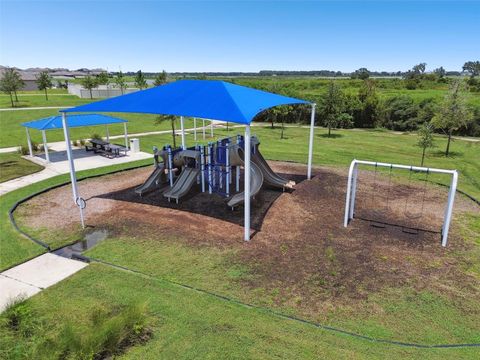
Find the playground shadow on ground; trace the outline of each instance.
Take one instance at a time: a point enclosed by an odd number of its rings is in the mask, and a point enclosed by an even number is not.
[[[195,185],[187,195],[180,199],[178,205],[173,199],[170,203],[163,195],[162,191],[154,191],[142,196],[135,193],[135,187],[132,187],[113,192],[102,194],[95,197],[100,198],[143,204],[199,214],[226,221],[242,226],[244,225],[244,209],[243,204],[233,209],[227,206],[228,199],[218,194],[201,193],[201,185]],[[284,192],[280,189],[274,189],[264,184],[262,188],[251,202],[251,228],[256,231],[260,230],[264,219],[268,211],[275,201]],[[278,174],[286,179],[295,181],[297,184],[307,179],[304,175],[284,174],[280,173]],[[234,190],[236,184],[232,184],[231,190]],[[243,182],[239,185],[243,188]]]

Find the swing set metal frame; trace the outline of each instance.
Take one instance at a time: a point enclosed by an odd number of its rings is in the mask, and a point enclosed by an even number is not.
[[[358,170],[359,165],[375,166],[375,168],[382,167],[394,168],[420,172],[426,172],[427,174],[436,173],[447,174],[451,175],[451,179],[448,196],[447,204],[444,213],[444,219],[441,231],[441,243],[444,248],[447,244],[448,240],[448,234],[452,216],[454,202],[458,179],[458,172],[455,170],[439,169],[413,166],[387,163],[358,160],[354,159],[351,163],[349,168],[346,199],[344,221],[344,227],[347,227],[350,221],[354,218],[355,202],[357,186]]]

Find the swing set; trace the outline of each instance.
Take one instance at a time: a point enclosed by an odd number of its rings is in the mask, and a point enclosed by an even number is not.
[[[408,195],[405,203],[403,213],[406,218],[419,222],[424,214],[428,178],[431,173],[437,173],[448,174],[452,176],[448,196],[447,205],[445,209],[443,225],[440,232],[442,246],[446,247],[448,239],[448,233],[452,215],[454,201],[458,179],[458,174],[456,170],[451,170],[411,166],[359,160],[353,160],[349,168],[344,223],[346,228],[355,215],[355,201],[357,189],[358,169],[358,165],[375,166],[371,193],[370,199],[374,214],[378,217],[384,214],[389,210],[389,203],[391,186],[392,172],[394,168],[400,169],[409,170],[409,183],[413,182],[412,176],[413,172],[423,172],[425,174],[421,198],[421,205],[419,210],[415,211],[411,205],[413,198],[413,194]],[[378,167],[389,168],[388,189],[384,208],[375,208],[376,204],[375,198],[378,197],[377,180]],[[378,228],[385,228],[386,225],[399,226],[399,225],[387,223],[379,220],[365,219],[370,221],[372,226]],[[417,227],[413,227],[401,226],[403,232],[411,234],[418,234],[419,231],[428,231]],[[435,231],[428,230],[430,233]]]

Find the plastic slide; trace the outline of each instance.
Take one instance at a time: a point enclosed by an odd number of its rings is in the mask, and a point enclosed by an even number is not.
[[[292,189],[295,184],[295,182],[285,179],[274,172],[268,164],[258,149],[255,153],[252,152],[251,156],[252,160],[261,170],[264,177],[265,183],[273,187],[283,189],[288,188]]]
[[[258,193],[262,186],[264,178],[262,172],[258,166],[251,160],[251,165],[250,169],[251,173],[250,180],[250,197],[254,196]],[[243,156],[243,149],[237,145],[233,146],[230,152],[230,158],[229,158],[231,166],[240,166],[244,165]],[[234,207],[244,202],[244,192],[240,192],[231,197],[227,204],[230,207]]]
[[[178,202],[178,200],[189,192],[191,188],[197,181],[197,177],[200,171],[199,169],[193,168],[184,167],[180,175],[174,184],[172,188],[164,192],[164,197],[167,197],[169,200],[173,198]]]
[[[160,163],[142,185],[138,186],[134,191],[141,196],[142,196],[146,193],[162,187],[167,183],[168,183],[168,179],[165,173],[164,163]]]

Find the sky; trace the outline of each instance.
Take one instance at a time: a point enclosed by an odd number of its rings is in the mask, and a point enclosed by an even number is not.
[[[210,2],[194,1],[167,2],[163,1],[16,1],[0,0],[0,64],[5,66],[28,67],[103,68],[112,71],[135,71],[204,72],[278,70],[317,70],[324,69],[349,72],[362,67],[379,71],[407,70],[417,63],[425,62],[430,70],[442,66],[448,70],[460,70],[465,61],[480,60],[480,1],[379,1],[375,2],[355,1],[308,2],[300,1],[253,1],[249,2],[221,1]]]

